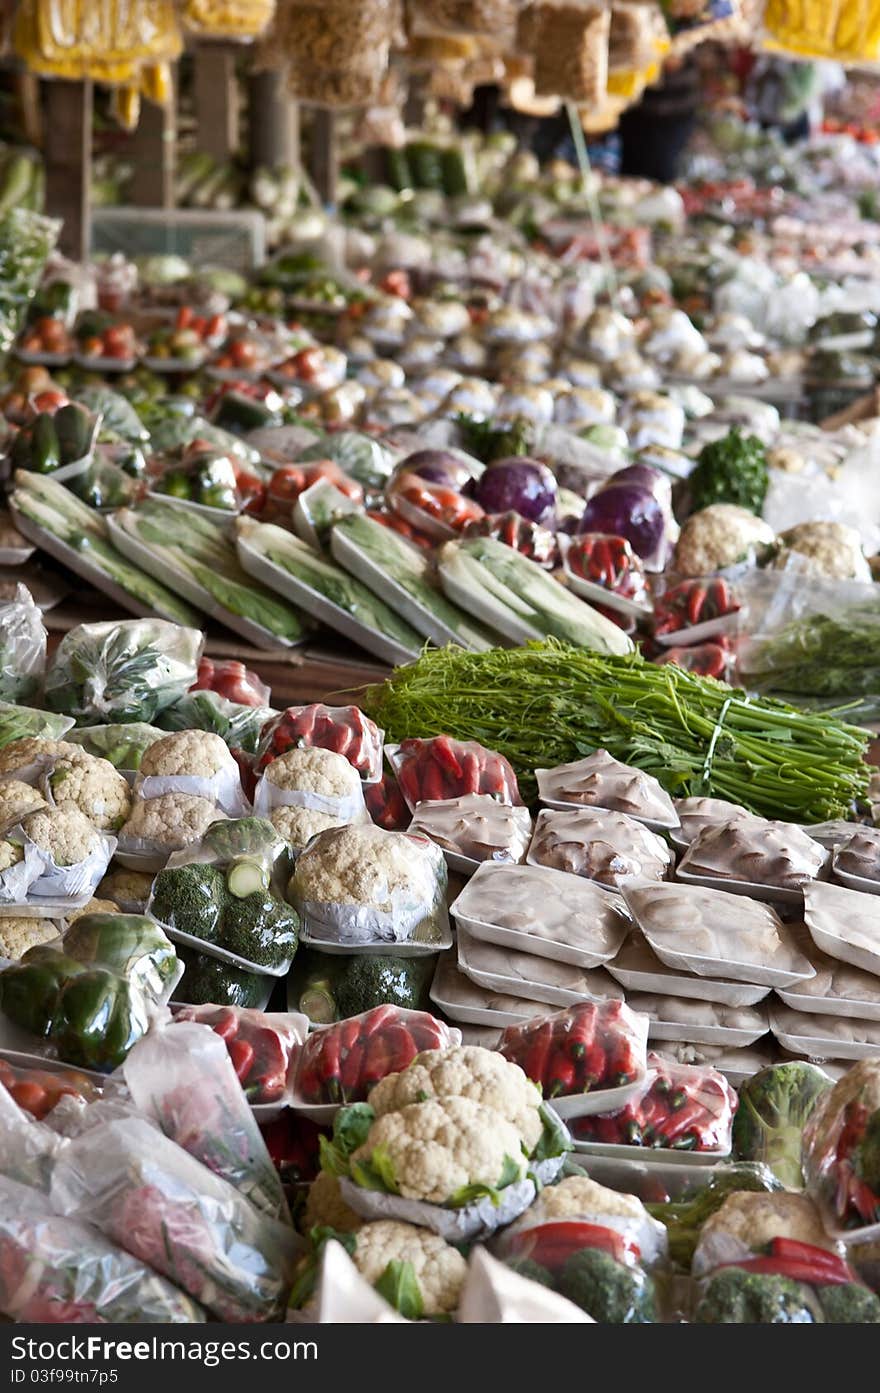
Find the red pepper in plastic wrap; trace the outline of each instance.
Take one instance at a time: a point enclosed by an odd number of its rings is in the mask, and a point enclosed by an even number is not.
[[[666,634],[693,627],[738,612],[741,607],[735,592],[725,579],[719,577],[705,580],[693,579],[686,580],[654,598],[654,634]]]
[[[600,1003],[585,1001],[542,1018],[535,1018],[521,1025],[506,1027],[498,1049],[504,1057],[519,1065],[541,1089],[546,1099],[614,1088],[636,1081],[645,1071],[645,1034],[639,1025],[640,1019],[622,1001],[611,1000]]]
[[[391,1005],[382,1005],[362,1014],[313,1032],[298,1055],[294,1083],[295,1100],[303,1105],[350,1103],[364,1100],[372,1087],[388,1074],[404,1070],[421,1051],[451,1047],[458,1038],[447,1025],[425,1012],[407,1010]]]
[[[566,555],[567,566],[575,576],[607,589],[615,594],[639,604],[647,603],[647,587],[643,563],[626,538],[604,533],[583,533],[572,540]]]
[[[381,771],[382,753],[382,735],[375,723],[356,706],[332,707],[316,702],[310,705],[289,707],[276,718],[263,726],[257,751],[255,770],[259,775],[280,755],[293,748],[319,747],[342,754],[365,780],[377,778]]]
[[[207,657],[202,657],[199,663],[196,681],[189,690],[212,690],[228,700],[243,705],[257,707],[270,705],[271,690],[253,671],[237,660],[214,661]]]
[[[463,537],[478,536],[492,537],[511,547],[548,570],[552,570],[559,562],[558,544],[555,535],[549,530],[523,517],[513,510],[500,514],[487,515],[466,525],[462,533]]]
[[[722,681],[726,680],[732,666],[733,656],[728,643],[720,634],[716,640],[691,647],[685,646],[677,646],[663,650],[654,661],[659,665],[673,663],[686,670]]]
[[[611,1113],[578,1118],[571,1123],[577,1140],[629,1145],[635,1147],[717,1152],[726,1155],[730,1150],[733,1119],[738,1103],[736,1092],[723,1075],[708,1067],[674,1064],[651,1052],[647,1057],[648,1078],[642,1091],[622,1108]]]
[[[248,1099],[253,1105],[276,1102],[284,1097],[292,1056],[303,1039],[292,1026],[279,1017],[272,1018],[257,1010],[224,1006],[204,1005],[185,1007],[176,1014],[175,1021],[193,1021],[207,1025],[224,1040],[237,1076]]]
[[[512,805],[522,805],[515,773],[507,759],[474,741],[457,741],[448,736],[442,735],[430,739],[406,738],[391,758],[404,798],[412,810],[421,802],[456,798],[469,794],[486,794]]]
[[[411,814],[400,790],[399,784],[393,774],[385,773],[378,781],[366,785],[364,789],[364,797],[367,809],[373,822],[384,830],[395,831],[406,830],[410,825]]]

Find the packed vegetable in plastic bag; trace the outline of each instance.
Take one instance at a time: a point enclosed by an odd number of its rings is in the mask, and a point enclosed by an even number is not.
[[[17,584],[14,600],[0,604],[0,699],[13,703],[29,700],[36,692],[45,668],[47,635],[40,610],[25,585]]]
[[[8,703],[0,701],[0,750],[14,741],[26,739],[40,739],[61,740],[70,729],[73,723],[73,718],[22,706],[17,702]]]
[[[89,1129],[69,1142],[53,1173],[51,1203],[62,1214],[96,1226],[106,1237],[180,1286],[221,1321],[247,1323],[271,1320],[280,1314],[292,1277],[296,1239],[289,1226],[256,1211],[246,1198],[171,1141],[145,1119],[127,1117]]]
[[[318,834],[299,857],[287,894],[300,913],[311,938],[334,943],[360,944],[389,942],[442,946],[449,932],[446,904],[447,869],[441,850],[423,836],[384,831],[368,823],[329,829]]]
[[[19,962],[0,972],[0,1011],[10,1022],[45,1042],[45,1047],[69,1064],[108,1073],[121,1064],[131,1048],[145,1033],[157,1009],[169,996],[179,976],[179,965],[172,946],[158,925],[143,916],[101,915],[82,916],[69,930],[60,948],[46,944],[28,950]]]
[[[741,1192],[729,1196],[719,1210],[706,1221],[694,1254],[692,1272],[699,1280],[693,1317],[696,1323],[880,1323],[880,1299],[864,1285],[856,1272],[843,1258],[841,1246],[826,1233],[818,1210],[808,1196],[786,1193],[764,1194]]]
[[[694,1173],[693,1182],[676,1198],[672,1197],[665,1184],[655,1176],[653,1167],[646,1167],[635,1158],[628,1165],[639,1167],[641,1174],[638,1183],[630,1172],[625,1174],[620,1188],[637,1183],[650,1214],[666,1226],[670,1261],[679,1272],[690,1273],[693,1255],[705,1224],[722,1206],[730,1194],[744,1191],[770,1193],[783,1190],[782,1183],[767,1166],[757,1163],[737,1162],[715,1166]],[[658,1185],[663,1199],[657,1199]],[[617,1176],[616,1163],[610,1162]]]
[[[223,739],[214,732],[187,728],[165,734],[144,753],[134,788],[136,796],[147,801],[173,794],[185,795],[203,800],[214,805],[229,817],[241,817],[251,809],[243,794],[238,764]]]
[[[880,1058],[858,1061],[819,1101],[808,1122],[803,1134],[803,1169],[808,1193],[818,1201],[829,1223],[837,1230],[857,1232],[874,1226],[880,1223]]]
[[[182,1007],[174,1017],[174,1024],[193,1022],[206,1025],[224,1042],[231,1062],[245,1096],[252,1107],[279,1102],[286,1095],[291,1064],[295,1053],[303,1043],[308,1030],[308,1018],[303,1015],[295,1014],[269,1016],[260,1011],[242,1008],[205,1005]]]
[[[545,1098],[591,1093],[632,1083],[645,1073],[647,1022],[618,999],[599,1003],[585,1001],[561,1011],[505,1028],[499,1047],[504,1057],[518,1064],[532,1081],[540,1086]]]
[[[167,867],[156,875],[149,903],[149,914],[168,928],[203,940],[209,954],[212,944],[259,968],[278,969],[293,959],[298,943],[299,920],[296,912],[271,889],[276,870],[285,865],[287,846],[269,822],[256,818],[220,820],[211,825],[198,843],[173,854]]]
[[[294,748],[319,747],[343,755],[365,780],[377,779],[382,769],[382,734],[373,722],[357,706],[333,707],[318,703],[307,706],[290,707],[276,716],[262,731],[257,748],[256,770],[261,773],[279,756]]]
[[[4,1087],[0,1092],[0,1177],[48,1191],[54,1164],[62,1145],[57,1135],[47,1126],[28,1111]]]
[[[383,773],[381,778],[365,787],[364,796],[367,809],[374,824],[385,830],[394,831],[405,830],[409,825],[411,818],[411,812],[402,794],[396,777],[391,773]]]
[[[276,713],[271,708],[233,702],[210,690],[189,691],[160,713],[157,719],[165,731],[201,730],[219,735],[230,748],[252,753],[256,751],[262,728]]]
[[[506,758],[484,747],[476,741],[459,741],[443,735],[429,739],[407,738],[390,756],[403,794],[412,811],[419,802],[443,800],[474,793],[490,795],[512,805],[521,805],[516,776]]]
[[[98,1096],[98,1090],[93,1081],[86,1076],[73,1070],[48,1070],[17,1065],[4,1058],[0,1060],[0,1083],[17,1105],[39,1122],[43,1120],[63,1097],[72,1097],[90,1101]]]
[[[46,675],[45,696],[49,708],[74,716],[79,725],[102,724],[114,721],[152,721],[159,712],[183,695],[195,680],[203,638],[201,631],[154,619],[83,624],[68,632],[59,644]]]
[[[806,1061],[792,1060],[767,1067],[752,1075],[739,1088],[739,1104],[734,1120],[732,1138],[736,1159],[765,1162],[789,1190],[803,1189],[804,1181],[801,1162],[803,1129],[820,1100],[833,1086],[832,1080],[821,1068]]]
[[[281,1183],[241,1088],[225,1044],[207,1027],[192,1022],[154,1030],[134,1047],[124,1064],[124,1077],[137,1109],[158,1124],[163,1133],[216,1175],[227,1181],[260,1212],[285,1221],[290,1218]]]
[[[726,1156],[730,1151],[733,1119],[737,1106],[737,1095],[724,1076],[708,1066],[679,1065],[650,1052],[647,1057],[648,1076],[641,1091],[622,1108],[609,1113],[578,1118],[571,1125],[578,1141],[700,1152],[714,1151]]]
[[[666,1253],[666,1235],[662,1225],[650,1217],[638,1198],[609,1190],[584,1175],[570,1176],[542,1191],[535,1203],[498,1240],[498,1253],[517,1273],[551,1287],[587,1312],[595,1321],[605,1323],[652,1323],[660,1318],[654,1284],[646,1269],[661,1263]]]
[[[566,565],[575,576],[604,588],[615,595],[638,604],[646,604],[648,600],[644,565],[626,538],[590,531],[574,538],[566,551]]]
[[[136,771],[146,750],[164,735],[164,730],[144,722],[133,721],[91,726],[71,731],[66,738],[70,743],[77,744],[96,757],[107,759],[116,769]]]
[[[492,536],[548,570],[554,569],[559,560],[558,544],[554,532],[524,517],[514,509],[501,513],[491,514],[467,523],[462,532],[463,537],[482,536]]]
[[[197,679],[190,691],[208,690],[215,692],[229,702],[260,708],[268,707],[271,699],[271,690],[257,675],[237,660],[226,660],[218,662],[203,656],[199,661]]]
[[[304,1104],[351,1103],[365,1100],[371,1088],[387,1075],[404,1069],[423,1051],[447,1048],[458,1042],[458,1033],[425,1012],[404,1010],[389,1003],[311,1033],[297,1057],[294,1085],[296,1101]]]
[[[654,597],[654,634],[668,634],[687,629],[737,613],[741,606],[735,590],[722,576],[701,581],[694,579],[684,581],[658,594]]]
[[[205,1313],[186,1295],[146,1265],[106,1239],[90,1225],[57,1215],[46,1197],[33,1187],[0,1177],[0,1311],[15,1322],[32,1324],[79,1323],[203,1323]]]
[[[330,955],[314,949],[303,949],[297,958],[292,977],[288,983],[290,998],[314,1025],[326,1025],[386,1004],[410,1010],[422,1010],[428,1008],[428,990],[435,966],[434,957],[410,958],[372,954]]]

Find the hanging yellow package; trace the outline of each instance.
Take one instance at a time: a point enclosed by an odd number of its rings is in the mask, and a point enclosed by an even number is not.
[[[764,16],[765,39],[764,46],[770,50],[788,53],[804,58],[825,59],[837,61],[874,63],[880,61],[880,0],[767,0]]]
[[[16,53],[31,69],[45,75],[76,80],[90,79],[111,84],[137,84],[142,64],[174,61],[182,50],[182,40],[173,0],[20,0],[13,39]]]
[[[186,0],[183,10],[183,23],[189,31],[205,36],[233,40],[249,40],[257,37],[264,32],[274,17],[276,0]]]

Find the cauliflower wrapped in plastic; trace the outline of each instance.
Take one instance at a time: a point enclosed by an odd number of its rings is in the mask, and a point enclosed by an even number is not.
[[[127,843],[138,841],[150,843],[169,851],[178,850],[200,839],[211,823],[217,820],[220,814],[212,801],[194,795],[172,792],[154,798],[136,801],[129,818],[120,830],[120,840]]]
[[[197,730],[184,730],[169,734],[148,747],[141,760],[140,772],[142,776],[171,777],[197,777],[209,779],[234,764],[228,748],[220,736],[212,732]]]
[[[266,769],[265,779],[280,789],[308,791],[325,797],[341,799],[359,795],[361,784],[359,774],[343,755],[317,746],[290,749],[276,758]]]
[[[58,929],[52,921],[47,919],[4,917],[0,919],[0,957],[16,962],[30,948],[51,942],[58,937]]]
[[[310,1186],[300,1222],[301,1231],[307,1235],[314,1227],[329,1227],[338,1232],[353,1232],[362,1227],[365,1221],[348,1206],[342,1196],[338,1177],[326,1171],[320,1171]]]
[[[127,779],[108,761],[78,749],[78,759],[58,759],[46,780],[54,805],[59,808],[75,808],[84,814],[96,828],[106,831],[117,831],[127,819],[131,810],[131,792]]]
[[[275,807],[270,814],[270,819],[276,830],[292,848],[299,849],[304,848],[312,837],[329,828],[345,825],[347,820],[321,811],[289,805]]]
[[[76,807],[62,809],[42,810],[27,815],[21,822],[22,831],[37,846],[48,853],[58,866],[71,866],[80,864],[100,846],[100,837],[92,822]]]
[[[0,782],[0,827],[7,827],[18,821],[22,815],[49,806],[39,790],[15,778],[10,778]]]
[[[525,1152],[532,1153],[544,1129],[540,1114],[541,1094],[519,1066],[507,1060],[499,1053],[476,1046],[455,1046],[449,1049],[424,1051],[415,1058],[405,1071],[385,1076],[370,1092],[369,1102],[378,1117],[429,1098],[464,1097],[493,1109],[518,1130]]]
[[[768,525],[746,509],[732,504],[719,503],[711,505],[691,515],[683,524],[673,557],[672,570],[683,576],[704,576],[742,560],[771,546],[774,540],[774,533]]]
[[[447,1097],[416,1103],[376,1118],[369,1130],[367,1141],[352,1154],[352,1178],[360,1185],[379,1169],[386,1188],[393,1186],[402,1197],[453,1207],[474,1196],[474,1186],[492,1193],[526,1176],[527,1163],[517,1128],[495,1111],[466,1097]]]
[[[784,568],[793,552],[807,560],[811,572],[824,578],[844,580],[871,581],[870,566],[863,552],[860,535],[857,530],[842,523],[829,521],[818,521],[798,524],[778,536],[779,549],[771,564],[774,569]]]
[[[69,913],[66,917],[68,927],[81,917],[96,914],[118,914],[120,910],[118,905],[112,900],[94,897],[87,904],[78,910]],[[2,927],[2,921],[0,921],[0,927]]]
[[[22,861],[24,855],[22,847],[16,843],[6,840],[0,841],[0,873],[7,871]]]
[[[13,773],[39,761],[49,761],[61,758],[74,760],[82,756],[83,752],[79,746],[63,741],[58,741],[36,737],[24,737],[7,743],[0,751],[0,774]]]

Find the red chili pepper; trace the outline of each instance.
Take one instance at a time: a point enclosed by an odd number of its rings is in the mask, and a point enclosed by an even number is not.
[[[568,1033],[568,1048],[573,1059],[581,1059],[592,1045],[595,1037],[599,1013],[594,1003],[584,1003],[572,1009],[572,1025]]]
[[[414,761],[406,761],[400,765],[397,775],[400,787],[407,802],[413,808],[421,799],[421,790],[419,780]]]
[[[547,1098],[569,1094],[576,1090],[575,1066],[572,1060],[557,1046],[549,1062],[544,1093]]]
[[[438,1021],[426,1013],[421,1013],[407,1021],[406,1027],[412,1036],[419,1052],[432,1049],[443,1048],[445,1041],[444,1029]]]
[[[545,1020],[538,1023],[528,1042],[520,1064],[529,1079],[543,1088],[547,1075],[548,1061],[553,1044],[553,1026],[551,1021]],[[502,1051],[510,1059],[510,1053],[502,1047]]]
[[[331,1027],[338,1032],[341,1054],[347,1052],[361,1037],[361,1022],[356,1016],[343,1021],[339,1026]]]
[[[255,1053],[251,1044],[245,1039],[237,1038],[227,1042],[227,1049],[238,1079],[241,1083],[246,1079],[253,1064]]]
[[[396,1024],[388,1028],[383,1037],[391,1054],[392,1062],[391,1072],[399,1072],[407,1068],[419,1051],[414,1039],[408,1028],[402,1024]]]
[[[233,1008],[221,1008],[211,1024],[212,1031],[228,1042],[236,1036],[239,1026],[238,1016]]]
[[[671,1146],[680,1141],[689,1133],[693,1133],[696,1142],[695,1149],[703,1149],[703,1134],[708,1120],[705,1106],[698,1100],[692,1099],[670,1115],[667,1121],[658,1127],[658,1134],[662,1136],[666,1145]]]
[[[358,1042],[351,1048],[342,1064],[340,1076],[341,1086],[344,1101],[349,1102],[361,1100],[355,1094],[362,1094],[361,1077],[367,1049],[363,1043]]]
[[[312,1059],[299,1068],[297,1075],[297,1090],[305,1102],[315,1102],[326,1101],[324,1094],[324,1083],[323,1078],[319,1076],[317,1059]]]
[[[460,782],[461,794],[465,795],[479,792],[481,779],[481,766],[477,753],[472,750],[468,750],[463,753],[461,760],[461,771]]]
[[[443,773],[440,767],[434,764],[429,764],[422,769],[420,795],[420,801],[443,801],[447,796],[447,791],[443,777]]]
[[[340,1076],[341,1060],[340,1056],[341,1040],[341,1033],[332,1027],[321,1032],[317,1066],[319,1075],[322,1081],[323,1091],[328,1101],[337,1102],[341,1100]]]
[[[449,736],[439,736],[434,739],[432,751],[434,759],[446,773],[453,776],[457,780],[461,778],[462,768]]]
[[[578,1091],[587,1092],[599,1086],[604,1086],[609,1077],[607,1056],[600,1043],[594,1040],[585,1054],[574,1062],[574,1075]]]
[[[859,1277],[845,1261],[835,1253],[816,1246],[785,1237],[776,1237],[770,1242],[771,1256],[810,1264],[823,1276],[817,1280],[829,1282],[859,1282]]]
[[[399,1008],[390,1004],[384,1004],[372,1009],[360,1018],[360,1039],[370,1039],[379,1031],[393,1024],[399,1024]]]
[[[372,1035],[367,1045],[362,1076],[365,1087],[370,1087],[391,1072],[397,1072],[391,1046],[385,1032]]]
[[[719,1264],[720,1268],[736,1267],[760,1274],[785,1276],[791,1280],[814,1286],[823,1285],[846,1284],[859,1279],[842,1263],[843,1270],[832,1275],[818,1268],[812,1261],[771,1256],[756,1256],[733,1262]]]
[[[582,1221],[564,1220],[537,1226],[507,1238],[514,1251],[527,1251],[532,1260],[551,1269],[560,1266],[574,1253],[586,1249],[600,1250],[622,1263],[640,1259],[640,1250],[636,1244],[613,1229]]]
[[[690,589],[686,599],[686,605],[687,617],[690,625],[696,625],[705,616],[701,613],[705,604],[707,593],[706,589],[695,583]]]

